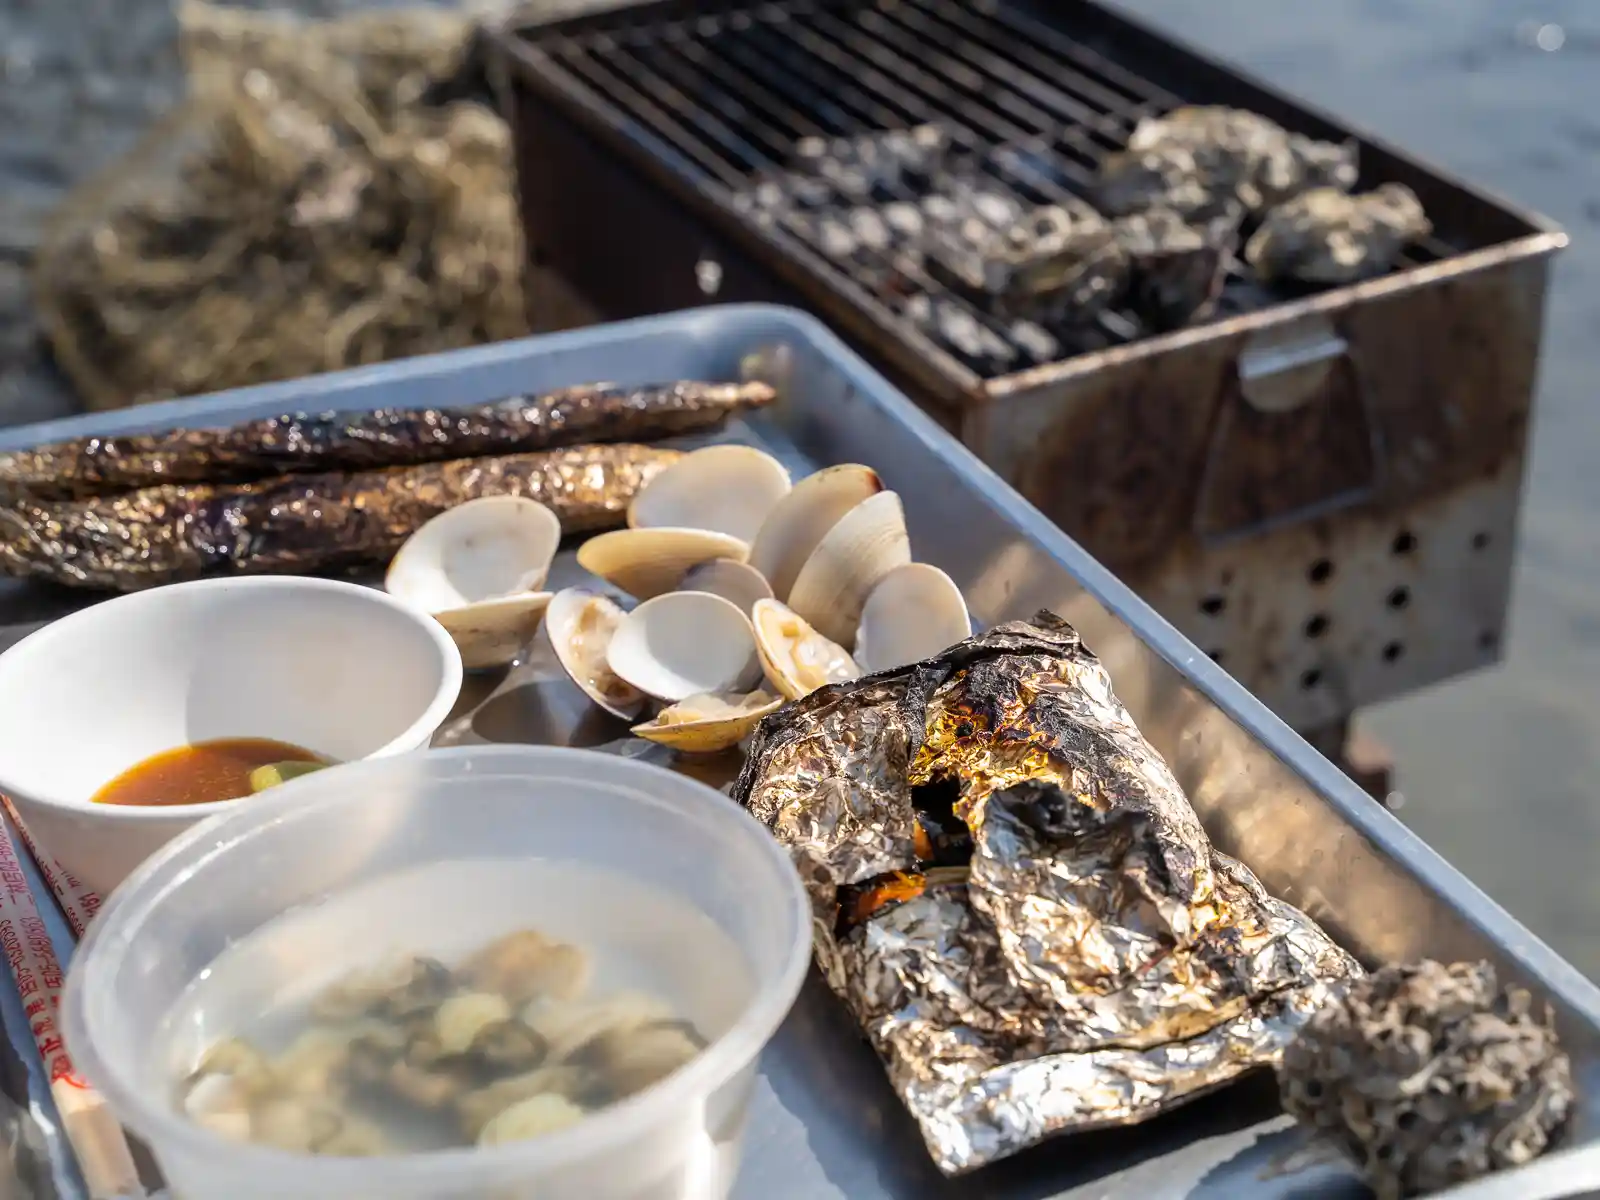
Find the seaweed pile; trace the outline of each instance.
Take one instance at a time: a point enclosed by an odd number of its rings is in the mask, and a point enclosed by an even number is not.
[[[1398,183],[1358,196],[1356,147],[1297,136],[1255,113],[1220,107],[1187,107],[1139,122],[1125,148],[1106,156],[1085,187],[1048,148],[1018,145],[971,150],[937,124],[839,139],[803,138],[788,169],[758,177],[734,202],[758,220],[798,236],[861,282],[880,300],[980,374],[991,376],[1048,362],[1138,336],[1181,328],[1212,316],[1229,282],[1259,299],[1267,286],[1318,287],[1377,277],[1395,268],[1405,246],[1432,229],[1415,195]]]
[[[35,265],[36,302],[58,361],[91,408],[212,391],[517,336],[527,331],[520,284],[523,255],[513,189],[509,133],[496,114],[469,100],[430,104],[429,90],[449,80],[467,52],[471,23],[465,15],[429,10],[366,14],[325,22],[238,11],[187,0],[179,12],[190,99],[109,172],[71,196],[53,221]]]

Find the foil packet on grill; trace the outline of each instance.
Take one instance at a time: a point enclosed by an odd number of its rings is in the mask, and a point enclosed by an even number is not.
[[[790,850],[813,901],[818,965],[874,1046],[941,1171],[954,1175],[1004,1158],[1051,1136],[1143,1121],[1277,1060],[1296,1031],[1360,966],[1303,913],[1268,895],[1248,868],[1214,849],[1168,767],[1114,695],[1106,671],[1065,621],[1045,611],[1030,621],[1001,625],[916,665],[821,689],[763,721],[733,792]]]

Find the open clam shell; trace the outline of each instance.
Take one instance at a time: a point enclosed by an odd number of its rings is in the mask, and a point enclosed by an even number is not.
[[[760,450],[744,445],[716,445],[694,451],[654,476],[634,498],[628,509],[628,525],[633,528],[694,528],[724,533],[748,543],[754,538],[771,510],[792,489],[789,473],[774,457]]]
[[[865,673],[873,673],[900,667],[935,656],[971,635],[971,620],[963,595],[952,579],[939,568],[923,563],[910,563],[888,572],[873,589],[864,605],[855,641],[854,658]]]
[[[686,753],[712,753],[733,747],[751,734],[762,719],[782,706],[783,698],[763,690],[741,695],[695,695],[664,709],[650,722],[634,726],[631,732],[640,737]]]
[[[769,580],[775,597],[786,601],[802,568],[822,540],[843,517],[863,501],[885,490],[881,480],[871,468],[857,464],[845,464],[821,470],[799,481],[769,512],[753,542],[749,557],[750,564]]]
[[[680,702],[694,695],[747,692],[760,678],[761,668],[751,621],[737,605],[711,593],[679,591],[661,595],[641,604],[617,626],[606,655],[613,673],[633,687],[664,702]]]
[[[649,600],[673,590],[691,569],[703,563],[723,559],[745,562],[749,551],[748,543],[731,535],[710,530],[677,527],[625,529],[601,534],[586,541],[578,550],[578,563],[585,569],[640,600]]]
[[[678,590],[707,592],[728,599],[749,614],[757,600],[775,597],[770,583],[756,570],[748,564],[729,559],[716,559],[691,569],[680,582]]]
[[[567,588],[552,596],[548,607],[545,630],[560,665],[577,686],[598,706],[623,720],[635,720],[644,709],[647,699],[645,695],[618,677],[609,666],[607,652],[616,630],[626,616],[624,610],[611,599],[585,588]]]
[[[491,496],[469,501],[447,510],[420,526],[394,555],[385,577],[386,591],[433,616],[452,635],[467,670],[498,667],[514,660],[536,632],[551,597],[542,588],[561,538],[560,519],[544,505],[522,496]]]
[[[756,643],[762,668],[767,678],[786,699],[798,700],[824,685],[854,679],[862,673],[852,656],[841,646],[820,634],[816,629],[787,606],[776,600],[761,600],[754,605],[753,616]]]
[[[873,589],[889,572],[910,562],[911,554],[902,505],[896,492],[883,491],[861,502],[838,521],[817,546],[799,572],[786,603],[820,633],[847,648],[852,648],[865,602]]]

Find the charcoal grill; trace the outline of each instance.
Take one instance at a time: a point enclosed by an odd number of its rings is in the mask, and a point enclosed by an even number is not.
[[[508,26],[493,33],[498,84],[516,131],[519,183],[534,279],[553,269],[610,318],[737,300],[796,304],[817,312],[1031,500],[1291,723],[1332,748],[1356,708],[1494,661],[1500,654],[1549,259],[1566,241],[1560,231],[1132,21],[1084,0],[812,0],[665,2]],[[1123,145],[1137,121],[1186,102],[1249,108],[1309,137],[1359,143],[1363,190],[1393,180],[1415,190],[1436,228],[1391,275],[1313,293],[1271,289],[1233,272],[1207,321],[1164,333],[1115,308],[1059,345],[1057,362],[963,360],[895,311],[882,292],[882,255],[868,248],[831,256],[814,231],[752,208],[752,189],[793,163],[799,143],[935,125],[968,150],[1025,166],[990,180],[1033,204],[1083,194],[1100,157]],[[930,277],[914,286],[943,303],[962,304]],[[544,290],[532,288],[529,306],[540,321]]]

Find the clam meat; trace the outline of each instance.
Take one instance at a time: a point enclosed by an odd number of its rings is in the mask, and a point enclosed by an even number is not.
[[[619,719],[632,720],[646,705],[646,695],[619,678],[609,665],[608,652],[611,640],[626,614],[616,602],[600,594],[581,588],[569,588],[553,595],[548,608],[546,632],[559,663],[566,674],[596,704]]]
[[[305,1014],[309,1023],[282,1053],[273,1054],[237,1037],[215,1043],[177,1090],[178,1111],[223,1137],[301,1154],[353,1157],[463,1146],[496,1146],[551,1135],[671,1075],[706,1048],[706,1039],[664,1000],[646,992],[591,990],[592,964],[585,950],[534,929],[521,929],[493,941],[453,968],[420,956],[351,977],[320,994]]]
[[[786,699],[799,699],[824,686],[857,678],[862,672],[848,651],[823,635],[791,609],[775,600],[763,600],[756,604],[754,614],[755,635],[761,664],[767,678]]]

